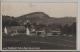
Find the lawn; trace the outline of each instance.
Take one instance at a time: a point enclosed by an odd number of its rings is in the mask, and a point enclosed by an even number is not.
[[[27,47],[33,47],[34,49],[34,47],[42,49],[42,50],[46,49],[49,50],[47,49],[52,50],[72,50],[76,49],[76,37],[74,36],[71,37],[67,36],[61,36],[63,35],[55,36],[46,37],[34,36],[28,36],[24,34],[20,34],[20,35],[11,36],[5,35],[7,36],[3,36],[2,43],[2,45],[3,49],[9,47],[22,47],[20,48]]]

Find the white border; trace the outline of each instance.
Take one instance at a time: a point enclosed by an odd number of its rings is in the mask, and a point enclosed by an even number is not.
[[[0,26],[1,24],[0,29],[0,34],[1,32],[0,37],[0,47],[1,45],[0,50],[2,50],[2,18],[1,14],[2,16],[1,12],[1,8],[0,9]],[[0,2],[0,8],[1,6],[1,4]],[[1,0],[0,1],[1,2]]]
[[[1,51],[75,51],[80,49],[80,47],[79,47],[79,42],[76,42],[76,45],[77,45],[76,50],[2,50],[2,32],[1,32],[1,47],[0,47]],[[35,3],[55,3],[55,2],[51,2],[51,1],[49,2],[49,1],[46,2],[46,1],[45,2],[39,1],[38,2],[35,2]],[[76,37],[78,37],[76,40],[76,41],[78,40],[79,41],[79,37],[80,37],[79,35],[79,29],[77,28],[77,31],[78,31],[77,33],[77,36]],[[77,21],[77,27],[79,27],[80,23],[78,23],[80,21],[78,20],[78,16],[77,16],[76,21]],[[77,4],[77,1],[76,2],[63,2],[63,3],[76,3]],[[2,16],[1,16],[1,31],[2,31]],[[31,2],[27,0],[28,3],[34,3],[32,0]],[[11,1],[9,0],[10,2],[15,2],[15,0]],[[60,2],[59,3],[62,3],[62,1]],[[57,1],[56,3],[58,3]],[[19,0],[17,1],[18,2]],[[77,13],[78,13],[78,10]],[[2,0],[1,0],[2,1]],[[5,1],[5,0],[4,1]],[[21,1],[21,0],[20,0]],[[78,21],[77,20],[78,20]]]
[[[0,0],[3,2],[72,2],[70,3],[74,2],[77,2],[77,0]]]
[[[78,35],[77,38],[78,36],[77,41],[77,47],[78,49],[76,50],[80,51],[80,0],[78,0],[78,19],[77,17],[78,22],[77,25],[78,29],[77,27]]]

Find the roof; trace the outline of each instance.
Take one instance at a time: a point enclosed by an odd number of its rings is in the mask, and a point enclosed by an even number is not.
[[[7,27],[8,29],[17,30],[21,30],[25,29],[25,26],[10,26],[12,27]]]
[[[62,32],[60,31],[50,31],[53,32]]]

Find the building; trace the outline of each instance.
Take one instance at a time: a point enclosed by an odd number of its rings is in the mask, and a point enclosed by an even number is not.
[[[13,36],[14,35],[20,34],[24,34],[30,36],[39,36],[43,37],[47,36],[60,35],[61,34],[60,30],[54,30],[51,28],[46,26],[46,25],[43,24],[33,25],[28,19],[27,22],[24,23],[24,25],[16,26],[8,26],[4,28],[4,32],[5,34],[9,34]],[[56,29],[57,29],[57,28],[56,27]]]
[[[24,26],[9,26],[9,27],[6,27],[6,34],[14,34],[15,33],[15,34],[18,34],[18,33],[25,33],[26,31]],[[5,30],[4,30],[4,33],[5,33]],[[5,29],[5,28],[4,28]]]

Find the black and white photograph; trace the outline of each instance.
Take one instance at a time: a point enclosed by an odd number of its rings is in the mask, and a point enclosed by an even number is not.
[[[77,36],[76,29],[77,20],[76,22],[77,16],[77,10],[76,6],[77,7],[76,3],[61,3],[63,2],[59,3],[36,3],[20,2],[2,2],[1,5],[2,22],[2,50],[76,50],[76,40]]]

